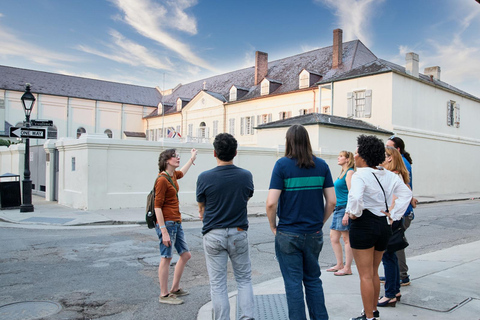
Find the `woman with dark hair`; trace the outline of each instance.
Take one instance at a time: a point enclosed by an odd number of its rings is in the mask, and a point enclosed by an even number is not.
[[[333,211],[336,201],[330,169],[325,161],[313,155],[307,130],[302,125],[294,125],[287,130],[285,156],[277,161],[273,170],[268,194],[266,210],[271,229],[275,236],[275,250],[284,281],[289,315],[290,319],[301,320],[306,319],[304,299],[306,300],[311,320],[328,319],[318,260],[319,255],[323,245],[323,236],[322,227]],[[279,219],[277,226],[276,218],[277,214]],[[305,297],[303,292],[305,286]]]
[[[360,287],[364,311],[360,316],[352,320],[375,319],[379,317],[379,313],[376,309],[380,290],[380,282],[378,274],[378,268],[392,232],[390,225],[392,221],[400,220],[411,199],[411,191],[396,174],[377,166],[385,161],[385,148],[383,142],[375,136],[360,135],[357,139],[357,150],[354,157],[357,171],[353,174],[346,211],[349,215],[351,220],[350,233],[350,243],[360,279]],[[392,203],[394,193],[396,197],[394,208],[389,212],[387,203]]]
[[[412,165],[413,161],[409,153],[405,149],[405,143],[400,137],[392,136],[387,140],[386,145],[388,147],[394,147],[399,151],[401,155],[406,168],[407,168],[409,175],[409,180],[408,184],[413,191],[412,176]],[[403,249],[396,252],[400,271],[400,278],[401,286],[406,286],[410,284],[410,279],[408,273],[408,266],[406,262],[405,250]],[[408,207],[404,214],[403,223],[405,230],[408,229],[411,223],[414,218],[414,213],[413,209],[415,208],[418,201],[416,198],[412,197],[411,203]]]
[[[159,245],[160,249],[161,259],[159,265],[158,272],[161,294],[159,298],[159,303],[174,304],[180,304],[184,302],[176,296],[183,296],[189,293],[179,287],[180,280],[187,262],[191,257],[185,238],[181,223],[181,214],[179,208],[178,192],[179,188],[177,180],[182,178],[186,174],[196,158],[197,151],[192,149],[190,158],[180,170],[176,170],[180,164],[180,156],[175,149],[168,149],[161,153],[158,160],[159,172],[155,185],[155,213],[157,220],[155,228],[160,241]],[[172,257],[172,247],[176,247],[175,248],[180,257],[176,265],[171,289],[168,291],[168,284],[169,268]]]

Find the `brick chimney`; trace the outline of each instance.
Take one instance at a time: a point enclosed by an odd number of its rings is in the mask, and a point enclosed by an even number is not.
[[[418,78],[419,76],[419,55],[413,52],[411,52],[406,54],[406,73],[410,75]]]
[[[342,37],[343,33],[342,29],[335,29],[333,32],[333,47],[332,64],[332,68],[335,69],[342,65],[342,61],[343,48]]]
[[[441,70],[439,66],[436,66],[432,67],[428,67],[424,69],[424,74],[428,76],[434,76],[432,77],[436,80],[440,80],[440,78]]]
[[[263,52],[257,51],[256,50],[255,57],[255,85],[257,85],[267,76],[268,70],[268,54]]]

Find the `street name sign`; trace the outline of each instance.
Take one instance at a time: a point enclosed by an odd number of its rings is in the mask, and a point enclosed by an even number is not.
[[[51,120],[37,120],[33,119],[30,122],[32,127],[33,126],[40,126],[49,127],[53,127],[53,121]],[[26,121],[25,122],[24,120],[23,125],[26,126]]]
[[[44,139],[45,139],[46,133],[46,129],[28,128],[10,127],[10,137],[23,138]]]

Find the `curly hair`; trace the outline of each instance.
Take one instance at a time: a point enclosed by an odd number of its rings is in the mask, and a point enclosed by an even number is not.
[[[219,133],[215,138],[213,144],[217,158],[221,160],[226,162],[231,161],[235,157],[237,149],[237,141],[231,134],[225,133]]]
[[[375,167],[379,165],[385,161],[385,148],[384,144],[382,140],[373,135],[368,136],[366,135],[361,135],[357,137],[357,142],[358,150],[357,152],[365,161],[368,167]]]
[[[176,149],[168,149],[164,151],[159,155],[158,164],[159,168],[159,172],[162,172],[166,170],[167,166],[167,161],[172,158],[175,154],[176,153]]]

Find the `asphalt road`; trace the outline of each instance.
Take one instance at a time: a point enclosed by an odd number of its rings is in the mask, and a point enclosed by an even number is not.
[[[182,287],[190,292],[183,305],[175,306],[158,304],[159,290],[157,272],[159,258],[158,240],[154,231],[142,226],[128,226],[30,229],[5,227],[7,224],[0,224],[0,307],[10,303],[30,301],[51,301],[62,305],[62,311],[44,319],[116,319],[195,319],[199,308],[210,300],[208,280],[203,253],[200,222],[186,222],[184,227],[188,244],[192,253],[192,259],[187,265],[182,280]],[[479,240],[480,200],[448,202],[421,205],[416,210],[416,218],[406,233],[411,245],[407,249],[407,257]],[[254,284],[281,276],[274,254],[274,238],[269,229],[266,217],[250,219],[249,234]],[[320,263],[323,269],[336,263],[329,241],[329,221],[324,228],[324,248],[320,256]],[[229,271],[229,291],[235,290],[233,274]]]

